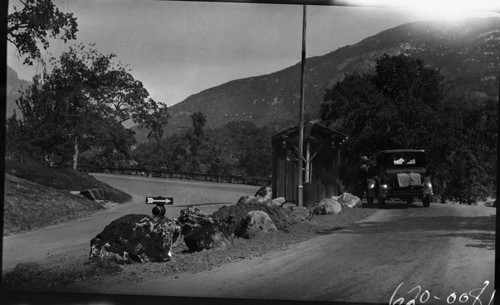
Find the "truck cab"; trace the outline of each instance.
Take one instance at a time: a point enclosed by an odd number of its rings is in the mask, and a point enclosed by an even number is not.
[[[418,149],[395,149],[393,150],[386,150],[380,151],[372,157],[373,166],[372,172],[375,176],[373,180],[368,182],[368,188],[367,197],[369,202],[373,202],[376,196],[379,203],[383,205],[387,199],[396,198],[407,202],[408,206],[412,204],[416,198],[422,201],[424,207],[429,207],[433,195],[431,179],[427,176],[426,169],[425,151]]]

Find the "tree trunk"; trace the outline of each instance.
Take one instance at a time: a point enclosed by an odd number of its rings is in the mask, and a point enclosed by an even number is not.
[[[78,141],[78,137],[75,137],[74,144],[74,148],[73,165],[73,169],[77,170],[78,162],[79,152]]]

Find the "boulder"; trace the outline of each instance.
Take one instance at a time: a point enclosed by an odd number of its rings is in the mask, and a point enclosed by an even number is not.
[[[242,226],[241,236],[245,238],[253,238],[262,234],[277,231],[277,229],[269,215],[263,211],[249,211],[243,221]]]
[[[204,212],[195,207],[189,207],[180,211],[181,216],[177,219],[182,228],[182,234],[184,237],[184,242],[191,252],[200,251],[205,249],[220,248],[225,248],[229,244],[232,233],[229,229],[227,224],[221,222],[213,218]]]
[[[186,245],[191,252],[199,251],[217,248],[220,249],[225,249],[231,242],[228,232],[227,227],[222,224],[214,223],[210,223],[200,227],[196,227],[190,230],[186,233],[184,237],[184,241]]]
[[[105,199],[104,193],[103,189],[99,188],[95,188],[93,189],[88,189],[80,191],[80,194],[88,199],[95,201],[104,201]]]
[[[102,260],[112,260],[118,263],[149,262],[159,262],[171,260],[171,250],[173,245],[180,235],[181,229],[177,221],[166,218],[156,218],[146,215],[130,214],[115,220],[105,227],[104,230],[91,240],[90,245],[90,252],[89,259],[93,261]]]
[[[256,192],[255,197],[261,202],[266,203],[270,203],[272,199],[272,188],[268,186],[263,186]]]
[[[338,202],[344,207],[354,208],[355,207],[360,207],[362,206],[361,201],[362,200],[358,197],[349,193],[343,193],[342,195],[338,197]]]
[[[297,222],[308,221],[313,217],[313,213],[307,208],[302,206],[303,207],[292,205],[294,206],[288,206],[283,208],[286,214],[290,216],[292,218]]]
[[[317,215],[328,215],[337,214],[341,213],[342,209],[342,207],[340,203],[335,200],[331,198],[326,198],[321,200],[315,208],[314,207],[313,213]]]
[[[270,205],[278,206],[281,207],[284,203],[285,205],[286,199],[283,197],[279,197],[274,199],[270,202]]]
[[[202,227],[206,225],[212,224],[216,221],[206,213],[195,207],[189,207],[186,209],[182,209],[180,212],[180,216],[178,219],[182,229],[182,234],[185,235],[189,231],[195,228]]]

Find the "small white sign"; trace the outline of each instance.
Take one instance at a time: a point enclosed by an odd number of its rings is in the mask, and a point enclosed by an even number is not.
[[[171,197],[165,197],[160,196],[156,197],[146,197],[146,204],[162,204],[173,205],[173,198]]]

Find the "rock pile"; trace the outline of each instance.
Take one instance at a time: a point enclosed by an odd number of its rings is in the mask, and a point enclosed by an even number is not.
[[[196,207],[191,207],[181,210],[179,218],[174,220],[166,218],[132,214],[120,218],[112,222],[99,234],[91,240],[90,260],[113,260],[119,263],[146,262],[157,262],[166,261],[171,258],[171,250],[178,239],[183,240],[188,249],[192,252],[216,248],[225,248],[230,245],[235,237],[254,238],[262,234],[266,234],[281,230],[285,231],[298,222],[311,220],[313,214],[324,214],[329,215],[342,213],[342,205],[352,207],[359,205],[359,198],[350,194],[343,194],[338,201],[332,198],[323,199],[312,211],[305,207],[298,207],[282,198],[272,199],[272,189],[266,186],[261,188],[254,196],[242,196],[235,205],[224,206],[210,216]]]
[[[222,207],[211,215],[211,217],[216,218],[228,225],[231,230],[238,237],[242,236],[243,232],[242,220],[247,216],[248,212],[253,211],[263,211],[270,217],[277,229],[284,230],[296,223],[296,220],[286,214],[284,210],[278,206],[274,205],[270,205],[261,202],[245,199],[249,196],[245,196],[240,199],[236,205]]]

